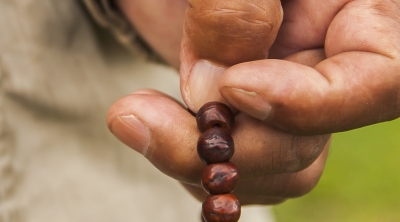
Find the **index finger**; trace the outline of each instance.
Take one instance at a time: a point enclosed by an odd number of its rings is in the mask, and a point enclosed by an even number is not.
[[[267,58],[269,49],[273,43],[275,39],[282,21],[282,8],[279,0],[232,0],[228,1],[208,0],[189,0],[189,6],[186,11],[185,15],[184,30],[181,49],[181,90],[183,98],[189,108],[195,111],[208,101],[223,101],[218,90],[218,80],[220,76],[226,68],[235,64],[248,61]]]
[[[293,62],[278,60],[267,60],[242,64],[233,67],[227,70],[220,81],[220,89],[225,99],[231,104],[242,111],[287,132],[299,134],[321,134],[348,130],[380,122],[394,119],[400,117],[400,60],[399,56],[400,48],[400,4],[393,1],[349,1],[335,17],[329,27],[325,41],[325,53],[327,59],[319,63],[313,68]]]

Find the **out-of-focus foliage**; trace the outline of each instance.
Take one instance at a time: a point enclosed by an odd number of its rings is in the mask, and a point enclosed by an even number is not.
[[[367,127],[347,132],[335,134],[324,173],[317,187],[309,194],[303,197],[288,201],[274,208],[276,216],[278,222],[396,222],[400,221],[400,119]]]

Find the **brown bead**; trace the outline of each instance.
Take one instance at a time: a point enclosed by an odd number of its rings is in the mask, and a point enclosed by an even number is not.
[[[200,136],[198,140],[197,147],[198,154],[201,159],[208,164],[214,163],[225,162],[230,160],[234,153],[234,143],[232,138],[228,132],[220,128],[212,128],[207,130]]]
[[[211,195],[207,197],[202,206],[202,212],[204,220],[208,222],[238,222],[241,213],[240,204],[236,196],[232,194],[223,194],[221,195]]]
[[[202,183],[203,187],[208,193],[213,194],[223,194],[228,193],[232,193],[239,180],[239,176],[237,167],[232,163],[226,162],[224,163],[220,163],[208,165],[204,170],[202,176]]]
[[[199,110],[196,116],[196,121],[200,132],[203,132],[210,128],[217,127],[223,128],[230,132],[233,127],[234,121],[234,116],[230,108],[226,105],[222,103],[218,102],[209,102],[202,106]]]

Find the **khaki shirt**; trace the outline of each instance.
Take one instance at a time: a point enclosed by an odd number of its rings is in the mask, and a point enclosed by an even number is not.
[[[179,98],[179,78],[175,70],[153,60],[137,44],[137,36],[132,28],[116,12],[103,9],[109,6],[107,1],[85,1],[96,21],[113,32],[129,49],[116,42],[111,34],[95,25],[84,8],[82,2],[69,0],[0,0],[0,222],[114,222],[137,221],[184,222],[199,221],[201,204],[189,195],[177,182],[162,174],[143,157],[116,140],[106,127],[105,118],[109,107],[118,98],[140,88],[154,88]],[[251,208],[244,210],[242,221],[270,221],[266,208]]]

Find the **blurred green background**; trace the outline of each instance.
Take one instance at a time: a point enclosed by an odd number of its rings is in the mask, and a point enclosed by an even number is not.
[[[400,119],[393,121],[379,124],[347,132],[335,134],[333,140],[325,171],[317,187],[310,193],[303,197],[288,201],[275,207],[274,211],[278,222],[400,222]]]

